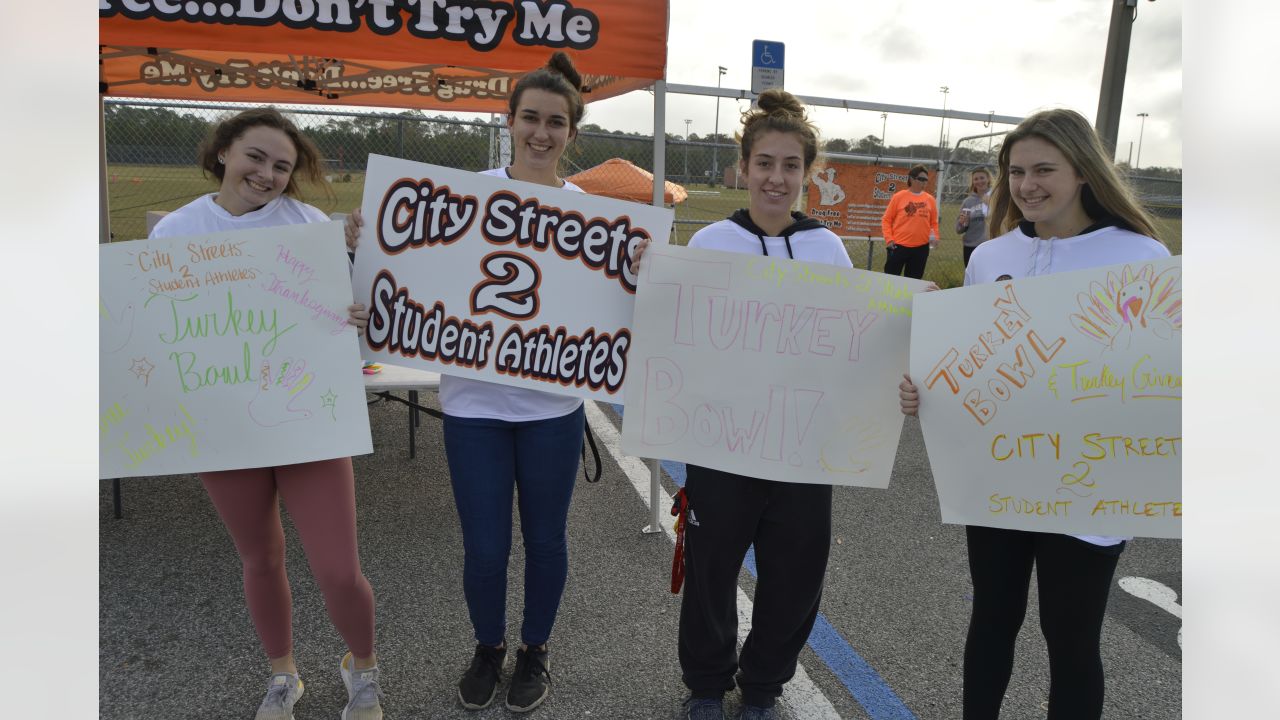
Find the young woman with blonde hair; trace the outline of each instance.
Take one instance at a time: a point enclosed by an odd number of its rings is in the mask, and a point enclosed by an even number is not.
[[[1101,630],[1114,570],[1128,538],[1062,534],[966,526],[973,604],[964,657],[963,719],[995,720],[1012,672],[1015,642],[1024,618],[1031,575],[1035,570],[1040,600],[1040,624],[1047,643],[1050,667],[1048,720],[1095,720],[1102,716],[1104,680],[1100,649]],[[995,238],[976,247],[965,273],[965,286],[1168,257],[1170,251],[1158,240],[1153,223],[1121,179],[1088,121],[1073,110],[1057,109],[1035,113],[1008,135],[999,154],[999,183],[992,197],[989,223]],[[900,385],[902,412],[917,415],[920,401],[917,389],[908,375]]]
[[[977,246],[989,239],[988,229],[986,220],[990,211],[991,177],[990,171],[985,167],[979,167],[971,170],[968,194],[963,201],[956,222],[956,231],[962,236],[963,248],[963,264],[967,268],[972,253]]]

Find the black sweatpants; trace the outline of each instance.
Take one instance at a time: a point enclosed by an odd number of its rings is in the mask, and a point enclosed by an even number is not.
[[[911,278],[922,279],[931,247],[927,244],[914,247],[904,247],[899,245],[887,250],[884,273],[892,275],[903,275],[905,270],[905,276]]]
[[[1040,602],[1040,624],[1047,643],[1050,665],[1048,720],[1095,720],[1102,716],[1104,684],[1100,647],[1100,635],[1111,583],[1124,544],[1106,547],[1096,546],[1068,535],[966,526],[970,570],[974,588],[974,601],[964,655],[963,720],[996,720],[1012,672],[1015,642],[1025,615],[1031,573],[1034,564]]]
[[[734,687],[734,671],[745,703],[761,707],[773,707],[785,683],[794,676],[799,653],[809,638],[819,607],[830,546],[832,486],[779,482],[752,478],[689,464],[685,490],[690,503],[685,542],[686,571],[679,628],[679,657],[684,682],[694,697],[719,697]],[[752,625],[739,657],[736,650],[738,620],[736,595],[739,575],[747,549],[754,543],[757,572]]]

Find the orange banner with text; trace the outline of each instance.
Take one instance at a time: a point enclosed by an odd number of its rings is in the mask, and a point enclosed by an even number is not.
[[[881,219],[892,197],[895,193],[908,187],[908,168],[882,165],[869,165],[827,160],[811,172],[806,203],[806,214],[822,223],[838,235],[848,237],[882,237]],[[936,194],[936,174],[931,168],[926,192]]]
[[[584,98],[590,101],[645,87],[665,74],[668,3],[636,3],[625,0],[514,0],[479,4],[460,0],[364,2],[360,0],[293,2],[282,0],[215,0],[203,2],[161,2],[157,0],[99,0],[100,92],[113,95],[242,101],[379,105],[501,112],[507,91],[520,75],[543,65],[555,49],[569,52],[589,88]]]

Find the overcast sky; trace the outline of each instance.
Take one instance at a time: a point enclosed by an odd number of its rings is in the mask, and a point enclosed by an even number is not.
[[[729,4],[704,0],[671,0],[667,79],[670,83],[715,86],[718,65],[727,67],[722,86],[750,90],[752,39],[765,39],[785,43],[785,88],[801,95],[941,108],[941,86],[948,86],[947,108],[1023,117],[1041,108],[1068,107],[1095,121],[1112,4],[1111,0],[996,0],[984,3],[949,0],[916,0],[912,2],[853,2],[839,0],[738,0]],[[1140,166],[1181,166],[1182,44],[1182,0],[1140,0],[1133,29],[1118,138],[1119,158],[1138,160],[1139,112],[1149,113],[1143,133]],[[617,130],[652,133],[652,97],[638,92],[589,105],[586,121]],[[711,97],[668,94],[665,131],[683,135],[687,117],[693,134],[712,133],[716,103]],[[880,113],[823,108],[814,113],[824,138],[856,139],[882,133]],[[893,113],[887,118],[887,144],[938,143],[941,120]],[[720,100],[720,130],[730,134],[746,101]],[[949,144],[962,137],[990,132],[977,122],[949,121]]]

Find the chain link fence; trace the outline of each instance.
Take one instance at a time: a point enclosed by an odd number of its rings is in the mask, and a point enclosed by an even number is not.
[[[196,166],[197,148],[214,124],[246,107],[219,103],[177,103],[125,102],[110,100],[104,104],[110,217],[113,240],[136,239],[148,235],[147,212],[172,210],[216,189],[216,182]],[[327,212],[345,212],[358,205],[362,197],[365,165],[369,154],[381,154],[470,171],[478,171],[502,165],[502,125],[496,116],[491,122],[434,117],[411,111],[396,114],[323,111],[308,107],[282,106],[278,107],[316,144],[323,159],[328,193],[322,188],[303,187],[304,199]],[[571,175],[618,156],[651,171],[654,162],[651,137],[583,131],[565,156],[564,174]]]
[[[148,234],[148,211],[170,211],[216,189],[215,182],[195,165],[197,147],[215,123],[249,106],[225,103],[171,103],[109,99],[104,102],[108,189],[112,238],[118,240],[142,238]],[[502,116],[467,120],[429,116],[417,110],[397,113],[349,112],[288,105],[278,107],[315,142],[324,161],[327,189],[303,187],[303,199],[328,213],[349,211],[361,203],[367,155],[376,153],[475,172],[504,164]],[[737,145],[686,139],[669,133],[665,146],[665,179],[684,185],[690,196],[677,206],[672,242],[684,244],[698,228],[724,218],[748,204],[746,186],[736,177]],[[946,288],[960,284],[963,277],[960,242],[951,228],[968,186],[969,171],[980,166],[994,168],[999,139],[959,140],[940,178],[942,244],[931,256],[925,277]],[[646,171],[653,171],[653,139],[648,134],[609,132],[588,123],[564,155],[562,174],[569,176],[619,157]],[[1162,238],[1176,255],[1181,252],[1181,180],[1135,174],[1128,177],[1142,201],[1157,218]],[[883,242],[846,237],[846,245],[856,267],[878,269],[884,265]],[[915,158],[908,158],[936,168],[937,156]]]

